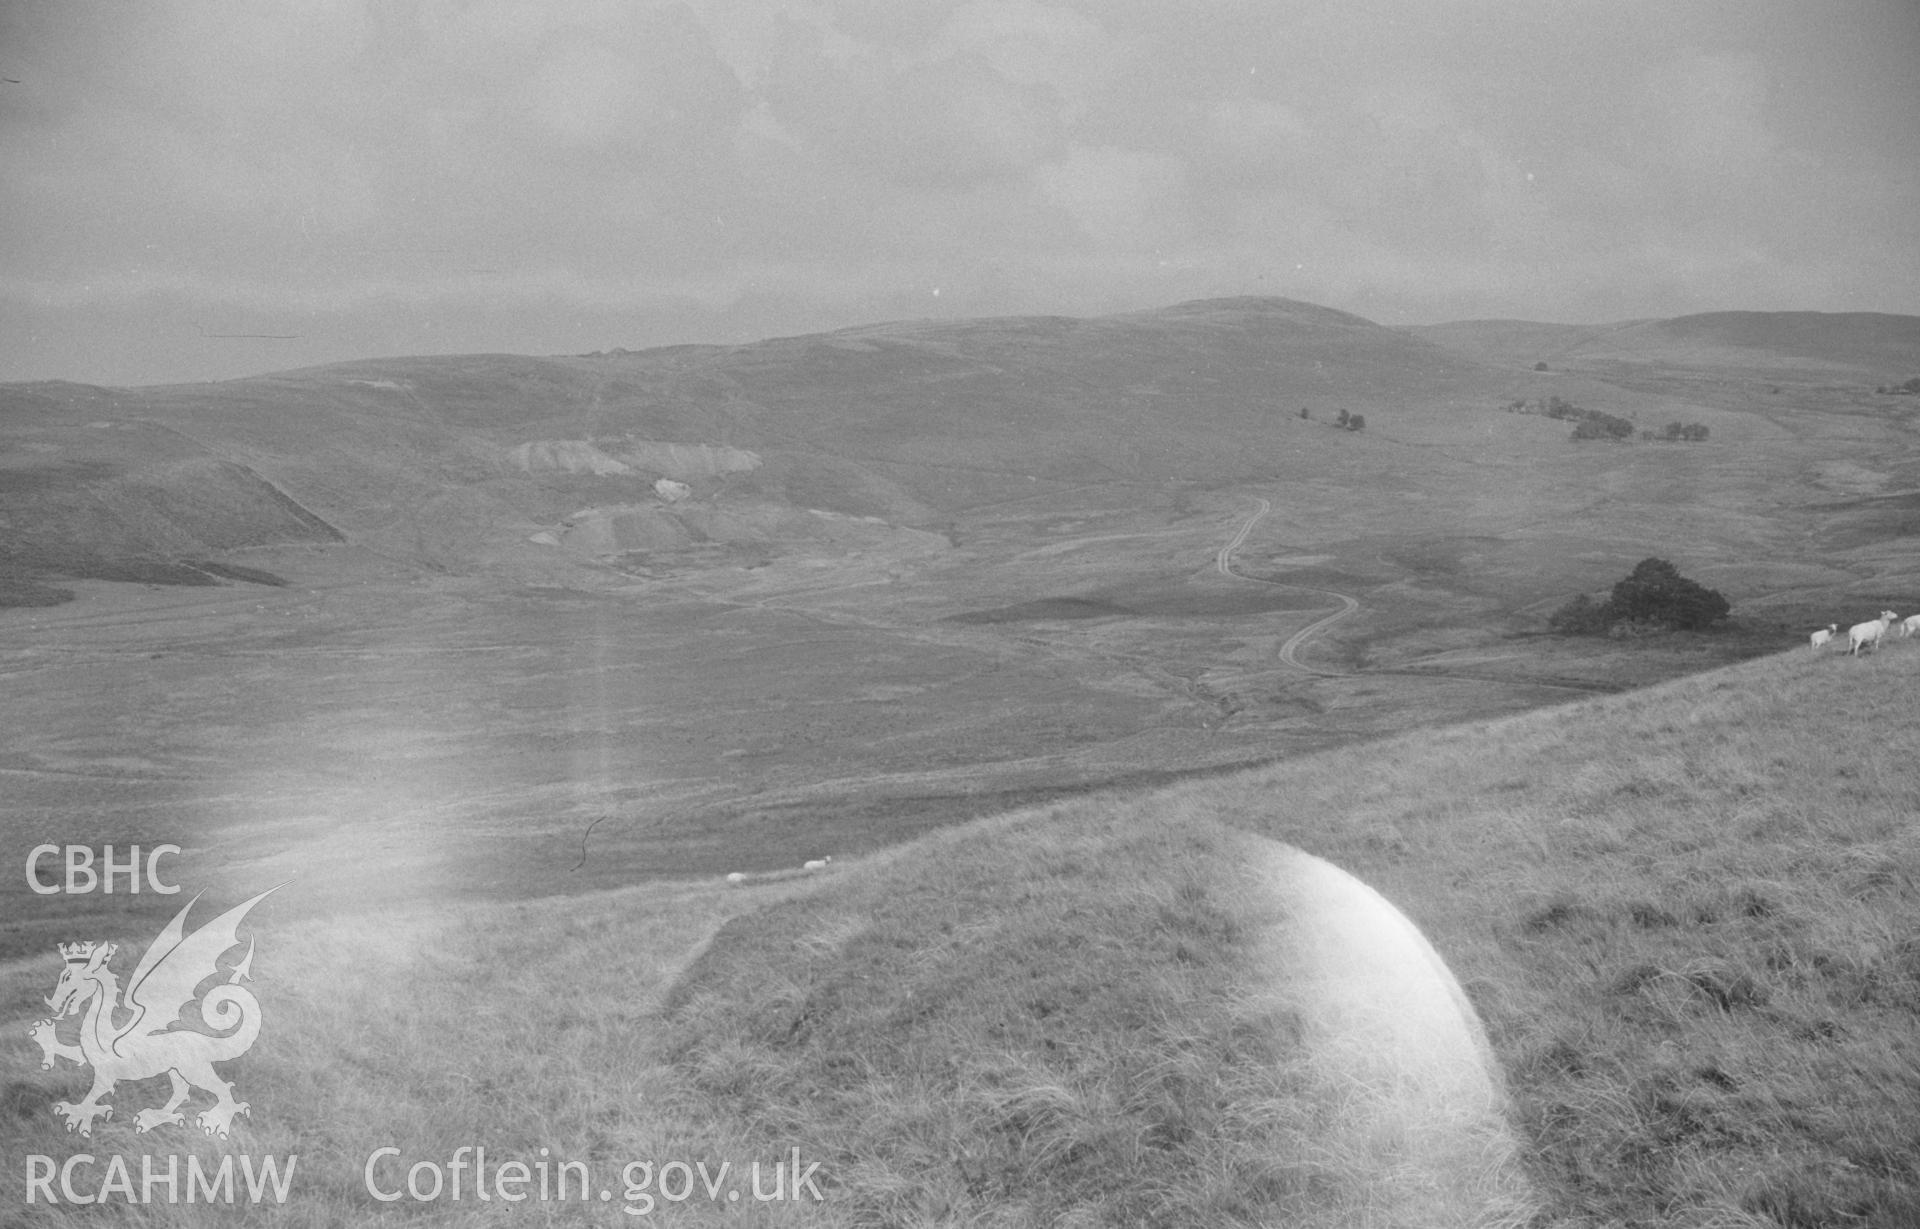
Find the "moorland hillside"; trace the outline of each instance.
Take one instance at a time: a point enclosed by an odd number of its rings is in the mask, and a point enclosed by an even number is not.
[[[1410,729],[1525,710],[1803,644],[1810,628],[1920,608],[1919,398],[1873,393],[1917,365],[1908,356],[1844,380],[1818,363],[1779,385],[1699,368],[1573,371],[1489,363],[1341,312],[1285,300],[1228,298],[1106,317],[902,322],[754,343],[544,358],[495,355],[377,359],[216,384],[121,390],[52,384],[0,388],[0,601],[6,634],[9,830],[23,837],[85,814],[127,836],[200,841],[210,874],[249,871],[249,854],[217,834],[267,823],[307,871],[313,904],[411,892],[423,866],[447,893],[536,896],[719,868],[763,869],[876,848],[955,821],[1092,788],[1215,772]],[[1548,617],[1577,593],[1599,594],[1648,556],[1725,595],[1732,616],[1708,631],[1625,639],[1547,636]],[[1556,399],[1652,429],[1677,421],[1711,429],[1702,441],[1584,440],[1539,407]],[[383,841],[382,875],[337,851]]]
[[[1365,1202],[1382,1188],[1382,1171],[1329,1145],[1343,1114],[1363,1113],[1364,1091],[1320,1105],[1296,1083],[1290,1110],[1261,1102],[1287,1082],[1299,1036],[1248,1033],[1234,977],[1247,975],[1244,857],[1221,831],[1278,838],[1352,870],[1406,909],[1464,981],[1507,1077],[1534,1187],[1554,1224],[1904,1225],[1920,1212],[1920,1162],[1902,1143],[1920,1127],[1920,876],[1920,781],[1904,748],[1920,641],[1863,660],[1769,657],[1617,697],[1385,741],[1142,795],[1084,800],[944,833],[810,895],[729,922],[667,1001],[674,1078],[730,1130],[802,1136],[841,1158],[852,1201],[884,1219],[936,1202],[960,1221],[1004,1203],[1045,1216],[1087,1202],[1157,1223],[1493,1223],[1482,1213],[1403,1221]]]
[[[766,522],[712,525],[689,514],[722,488],[735,504],[772,503],[922,526],[969,504],[1061,485],[1115,480],[1227,482],[1273,466],[1245,443],[1303,404],[1377,405],[1418,395],[1489,401],[1502,390],[1474,362],[1347,314],[1283,300],[1226,300],[1091,320],[1044,318],[885,325],[729,347],[690,346],[579,357],[465,356],[372,360],[214,384],[118,389],[42,383],[0,389],[7,457],[0,494],[15,532],[4,559],[16,574],[99,576],[103,560],[174,560],[228,549],[338,535],[425,566],[468,569],[544,530],[564,542],[569,518],[585,508],[612,507],[627,523],[575,541],[586,553],[769,533]],[[696,502],[662,508],[659,480],[682,484],[669,495]],[[148,493],[144,504],[119,494],[129,486]]]
[[[362,1140],[441,1157],[449,1139],[588,1158],[767,1155],[798,1144],[837,1167],[846,1222],[949,1219],[1023,1198],[1040,1210],[1106,1197],[1116,1220],[1216,1224],[1368,1207],[1323,1133],[1223,1093],[1286,1046],[1224,1020],[1246,952],[1229,874],[1254,836],[1290,843],[1353,870],[1408,910],[1461,976],[1509,1077],[1533,1188],[1568,1223],[1912,1224],[1913,1061],[1914,785],[1904,745],[1920,640],[1857,657],[1807,650],[1806,629],[1920,606],[1918,401],[1872,392],[1915,368],[1737,363],[1494,363],[1310,304],[1230,299],[1107,318],[902,323],[737,346],[575,356],[381,359],[214,385],[122,390],[44,384],[0,390],[0,506],[11,603],[71,603],[0,611],[5,840],[17,859],[46,839],[178,844],[181,877],[236,901],[274,883],[276,1050],[248,1055],[261,1149],[304,1150],[325,1194],[285,1220],[365,1220]],[[55,940],[152,937],[176,907],[163,895],[39,895],[17,874],[0,882],[8,1018],[37,1019]],[[1544,635],[1547,614],[1652,555],[1727,596],[1728,627],[1615,639]],[[1576,440],[1552,398],[1653,427],[1708,426],[1709,438]],[[11,1118],[6,1150],[52,1152],[45,1112]],[[13,1092],[29,1111],[71,1090],[30,1073]],[[826,854],[848,873],[800,874]],[[141,1150],[124,1132],[87,1146]]]
[[[1153,1225],[1492,1224],[1485,1201],[1403,1215],[1404,1176],[1380,1160],[1429,1123],[1382,1124],[1368,1151],[1340,1147],[1341,1127],[1385,1090],[1322,1080],[1312,1029],[1286,1004],[1258,1003],[1248,841],[1271,838],[1329,859],[1379,889],[1419,925],[1463,984],[1485,1027],[1508,1089],[1534,1223],[1905,1227],[1920,1213],[1920,1170],[1910,1142],[1920,1121],[1920,875],[1920,779],[1905,748],[1920,641],[1898,641],[1868,659],[1785,653],[1622,695],[1350,747],[1174,788],[1099,794],[993,816],[819,872],[703,877],[551,900],[405,904],[370,913],[273,920],[254,968],[272,1023],[243,1066],[243,1152],[301,1155],[297,1200],[251,1213],[260,1224],[356,1223],[380,1212],[365,1190],[365,1161],[377,1146],[399,1149],[378,1178],[399,1190],[413,1161],[447,1168],[455,1144],[485,1141],[492,1164],[538,1157],[584,1165],[621,1206],[715,1224],[1040,1223],[1067,1215]],[[77,1146],[47,1104],[84,1085],[65,1067],[19,1073],[0,1140],[10,1155],[63,1155]],[[211,1160],[231,1143],[137,1134],[119,1117],[86,1142],[83,1193],[114,1157],[182,1145]],[[6,1027],[35,1020],[59,962],[50,947],[0,972]],[[663,1197],[667,1161],[729,1163],[740,1198]],[[745,1166],[814,1165],[805,1198],[766,1203],[747,1195]],[[491,1224],[498,1205],[440,1205],[436,1224]],[[156,1226],[210,1224],[198,1204],[144,1208]],[[96,1219],[102,1208],[40,1208],[52,1224]]]
[[[1587,494],[1559,471],[1542,474],[1525,431],[1491,416],[1512,399],[1546,392],[1655,423],[1687,412],[1729,443],[1796,434],[1772,418],[1691,407],[1666,394],[1606,385],[1578,372],[1515,372],[1516,350],[1582,356],[1597,373],[1625,355],[1641,366],[1689,362],[1712,347],[1826,368],[1841,355],[1893,380],[1915,351],[1915,321],[1902,317],[1730,314],[1595,328],[1490,322],[1399,331],[1310,303],[1253,298],[1212,300],[1094,319],[1051,317],[893,323],[747,344],[542,358],[495,355],[377,359],[206,385],[111,389],[54,383],[0,388],[0,507],[12,531],[0,557],[13,585],[90,577],[168,578],[167,567],[244,548],[346,540],[410,565],[452,572],[545,558],[551,545],[567,560],[712,543],[808,541],[851,531],[793,515],[804,509],[928,530],[994,502],[1096,488],[1329,482],[1358,499],[1429,499],[1501,470],[1509,505],[1545,498],[1536,477],[1577,506]],[[1361,439],[1302,429],[1349,413],[1373,420]],[[1688,482],[1710,481],[1695,464],[1674,459]],[[1671,496],[1633,489],[1629,497],[1658,504]]]

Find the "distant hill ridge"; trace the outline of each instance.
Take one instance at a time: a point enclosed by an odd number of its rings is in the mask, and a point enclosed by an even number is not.
[[[149,559],[343,537],[442,570],[483,566],[586,508],[646,503],[658,478],[689,478],[685,456],[759,458],[759,466],[713,463],[694,497],[823,510],[925,529],[960,510],[1065,484],[1265,481],[1324,477],[1329,451],[1382,448],[1380,414],[1392,414],[1405,441],[1424,417],[1427,443],[1449,435],[1438,414],[1503,404],[1516,394],[1512,372],[1551,352],[1553,364],[1718,363],[1750,368],[1758,355],[1876,369],[1875,383],[1920,372],[1920,318],[1862,313],[1723,313],[1604,327],[1488,322],[1392,329],[1347,312],[1282,297],[1226,297],[1089,318],[1054,316],[901,321],[730,346],[684,346],[572,356],[464,355],[363,360],[209,384],[110,389],[56,382],[0,387],[0,510],[14,530],[0,564],[22,579],[75,574],[71,561]],[[133,516],[83,513],[131,486],[180,530],[155,537]],[[1365,436],[1299,430],[1301,410],[1328,419],[1346,409],[1375,419]],[[653,456],[634,441],[665,441],[681,451]],[[554,460],[550,441],[571,441],[579,455]],[[726,522],[780,525],[780,516]]]
[[[363,360],[209,384],[112,389],[57,383],[0,387],[0,513],[25,532],[9,546],[5,563],[21,576],[73,574],[61,560],[145,558],[310,540],[314,528],[437,568],[475,568],[589,508],[645,505],[658,478],[696,481],[695,502],[720,498],[926,526],[952,510],[1035,490],[1034,483],[1233,479],[1267,470],[1272,461],[1251,445],[1301,406],[1343,398],[1356,409],[1448,392],[1479,403],[1494,398],[1498,376],[1470,360],[1344,312],[1286,299],[1228,298],[1093,318],[1034,317],[894,322],[731,346],[686,346],[574,356],[467,355]],[[70,515],[131,482],[183,516],[192,530],[155,538],[132,519]],[[209,486],[214,473],[254,475],[257,487]],[[715,524],[794,525],[789,518],[756,515]],[[223,464],[226,470],[179,466],[190,458]],[[289,504],[311,512],[312,521],[289,520]]]
[[[1571,365],[1613,362],[1691,366],[1761,366],[1808,360],[1855,372],[1873,384],[1894,376],[1920,374],[1920,316],[1867,312],[1723,311],[1660,319],[1634,320],[1595,325],[1559,324],[1512,320],[1474,320],[1408,328],[1407,333],[1486,361],[1527,367],[1537,361]]]
[[[1653,326],[1679,337],[1712,339],[1723,343],[1830,361],[1850,361],[1868,364],[1886,362],[1920,364],[1920,317],[1879,313],[1766,312],[1730,311],[1678,317]]]

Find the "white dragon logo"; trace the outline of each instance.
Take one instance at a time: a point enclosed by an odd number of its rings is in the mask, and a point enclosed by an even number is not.
[[[108,966],[118,944],[90,942],[58,945],[66,965],[47,1004],[55,1016],[35,1022],[27,1033],[42,1049],[42,1070],[51,1069],[57,1057],[94,1069],[93,1088],[79,1104],[58,1100],[52,1108],[66,1120],[68,1130],[90,1137],[96,1117],[110,1119],[114,1108],[100,1102],[122,1080],[144,1080],[166,1072],[172,1080],[172,1094],[164,1107],[139,1110],[134,1119],[138,1133],[185,1120],[178,1110],[195,1086],[213,1094],[217,1103],[197,1116],[205,1133],[227,1138],[235,1114],[250,1114],[249,1103],[233,1100],[231,1083],[220,1078],[211,1065],[245,1054],[259,1034],[261,1014],[257,998],[237,982],[251,977],[252,941],[244,958],[228,972],[227,981],[195,996],[199,984],[222,973],[217,960],[240,942],[236,931],[242,918],[277,886],[248,900],[183,937],[185,918],[199,897],[189,901],[155,939],[134,969],[122,1001],[118,980]],[[173,1027],[198,996],[201,1018],[221,1036]],[[55,1032],[60,1022],[85,1008],[77,1045],[60,1042]]]

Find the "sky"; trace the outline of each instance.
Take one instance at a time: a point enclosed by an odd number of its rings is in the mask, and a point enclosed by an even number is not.
[[[1397,325],[1485,317],[1593,323],[1715,310],[1920,311],[1920,3],[1900,0],[630,0],[0,0],[0,380],[57,379],[124,385],[216,379],[364,357],[478,352],[569,353],[791,335],[892,319],[1122,312],[1213,296],[1279,294]]]

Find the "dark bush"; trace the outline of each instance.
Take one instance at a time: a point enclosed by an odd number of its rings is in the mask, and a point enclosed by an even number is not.
[[[1640,562],[1628,576],[1615,584],[1606,607],[1610,622],[1633,620],[1661,624],[1688,630],[1701,630],[1726,617],[1731,607],[1722,595],[1682,576],[1672,563],[1656,558],[1648,558]]]
[[[1573,439],[1631,439],[1635,430],[1634,425],[1630,420],[1598,411],[1584,411],[1572,434]]]
[[[1584,594],[1571,599],[1550,616],[1548,626],[1553,633],[1564,635],[1610,635],[1633,637],[1674,629],[1702,630],[1726,617],[1731,607],[1722,595],[1680,575],[1675,565],[1657,558],[1647,558],[1613,587],[1607,602],[1596,603]]]

